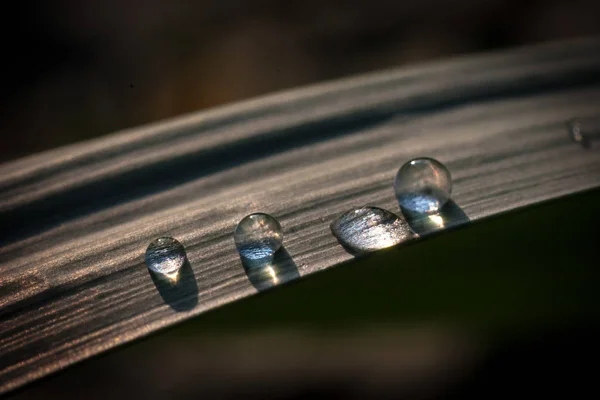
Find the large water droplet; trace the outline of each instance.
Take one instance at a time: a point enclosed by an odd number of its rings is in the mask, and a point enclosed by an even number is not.
[[[450,197],[452,186],[452,182],[450,173],[444,165],[435,159],[429,158],[418,158],[405,163],[398,171],[395,179],[394,186],[396,197],[402,210],[414,213],[429,214],[436,214],[447,202]]]
[[[358,253],[374,251],[393,246],[413,237],[416,236],[405,220],[386,210],[376,207],[371,207],[367,206],[351,210],[345,213],[335,220],[330,226],[331,230],[338,240],[345,248],[351,252]]]
[[[273,257],[274,253],[281,247],[283,240],[283,235],[281,226],[277,220],[268,214],[262,213],[254,213],[243,218],[237,226],[234,233],[234,237],[237,249],[242,257],[249,260],[259,260]]]
[[[169,278],[176,277],[180,269],[183,265],[186,259],[185,249],[182,244],[172,237],[162,237],[151,242],[146,251],[145,261],[149,269],[154,272],[169,277]]]

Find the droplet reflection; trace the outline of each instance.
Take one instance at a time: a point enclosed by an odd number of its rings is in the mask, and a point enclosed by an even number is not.
[[[162,237],[151,242],[146,251],[145,257],[145,261],[148,267],[151,271],[164,277],[171,281],[176,282],[179,276],[179,271],[186,260],[185,250],[182,244],[172,237]]]
[[[431,158],[418,158],[405,163],[398,171],[394,183],[395,194],[402,209],[411,212],[430,214],[438,213],[450,197],[452,186],[452,182],[450,173],[446,167],[438,161]]]
[[[238,224],[234,233],[234,237],[237,249],[242,257],[249,260],[261,260],[271,258],[281,246],[283,241],[283,235],[281,226],[277,220],[268,214],[262,213],[254,213],[243,218]]]
[[[333,233],[341,244],[349,251],[353,253],[360,253],[378,250],[393,246],[416,236],[405,220],[386,210],[376,207],[371,207],[367,206],[351,210],[345,213],[335,220],[330,226]]]

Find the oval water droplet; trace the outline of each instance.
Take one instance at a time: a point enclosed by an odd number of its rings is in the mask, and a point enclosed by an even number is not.
[[[350,210],[339,217],[330,225],[331,230],[341,244],[349,251],[355,253],[369,252],[382,249],[393,246],[416,236],[405,220],[394,214],[386,210],[376,207],[367,206]]]
[[[436,214],[446,204],[450,197],[452,186],[452,182],[450,173],[444,165],[435,159],[429,158],[416,158],[406,163],[399,169],[395,178],[394,187],[396,197],[402,210],[413,213],[428,214]]]
[[[162,237],[151,242],[146,251],[145,258],[145,262],[150,270],[158,274],[165,275],[170,278],[176,276],[183,265],[186,259],[185,249],[181,243],[172,237]]]
[[[239,252],[242,257],[251,260],[259,260],[273,257],[274,253],[281,247],[283,240],[283,235],[281,226],[277,220],[268,214],[262,213],[254,213],[243,218],[238,224],[234,233],[235,244]]]

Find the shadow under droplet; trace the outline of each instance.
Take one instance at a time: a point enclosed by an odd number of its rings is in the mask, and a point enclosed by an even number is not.
[[[297,266],[283,245],[272,257],[266,257],[262,259],[258,259],[252,260],[241,257],[242,263],[249,279],[251,283],[257,290],[262,291],[297,278],[300,276]]]
[[[469,221],[468,217],[460,207],[453,200],[449,200],[442,208],[439,213],[433,214],[415,213],[401,208],[402,213],[413,231],[421,236],[440,230],[449,228],[463,224]]]
[[[149,270],[152,279],[159,293],[163,299],[170,307],[179,312],[183,311],[187,311],[195,307],[198,302],[198,288],[194,274],[187,257],[177,276],[171,278],[157,274]]]

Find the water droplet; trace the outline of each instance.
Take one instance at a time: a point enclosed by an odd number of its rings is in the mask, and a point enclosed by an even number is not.
[[[398,171],[395,179],[394,186],[396,197],[402,210],[414,213],[429,214],[436,214],[446,204],[450,197],[452,186],[452,182],[450,173],[444,165],[435,159],[429,158],[418,158],[405,163]]]
[[[358,253],[374,251],[393,246],[416,236],[405,220],[394,214],[386,210],[376,207],[367,206],[350,210],[342,215],[333,222],[330,227],[333,233],[341,244],[350,251]]]
[[[146,251],[145,262],[150,270],[158,274],[164,275],[171,279],[176,278],[180,269],[183,265],[186,259],[185,249],[181,243],[172,237],[162,237],[151,242]]]
[[[569,138],[570,136],[571,140],[579,144],[585,148],[590,148],[590,142],[584,134],[582,130],[581,122],[577,120],[573,120],[568,123]]]
[[[234,237],[237,249],[242,257],[251,260],[258,260],[273,257],[274,253],[281,247],[283,240],[283,235],[281,227],[278,221],[270,215],[263,213],[254,213],[243,218],[237,226],[234,233]]]

